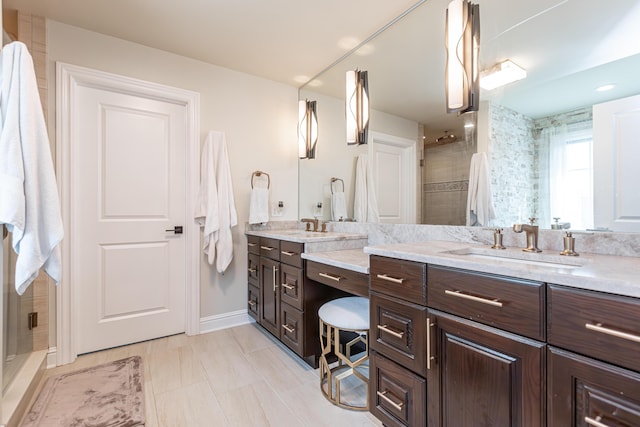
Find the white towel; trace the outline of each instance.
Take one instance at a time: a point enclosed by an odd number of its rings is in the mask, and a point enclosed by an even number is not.
[[[490,172],[486,153],[474,153],[471,159],[467,202],[466,223],[467,226],[488,226],[490,221],[495,218],[491,191]]]
[[[47,132],[38,91],[32,59],[25,45],[20,42],[13,42],[4,47],[1,54],[2,70],[1,96],[2,128],[0,135],[0,223],[5,223],[13,235],[12,246],[17,255],[15,274],[15,284],[18,294],[22,295],[42,267],[57,284],[61,278],[61,262],[59,244],[63,237],[63,227],[58,193]]]
[[[267,186],[263,187],[258,186],[261,180],[256,180],[253,184],[250,196],[250,201],[249,224],[265,223],[269,221],[269,190]]]
[[[347,218],[347,211],[345,193],[341,191],[339,192],[333,192],[331,195],[331,206],[332,220],[335,221],[343,220]]]
[[[231,228],[237,224],[237,214],[234,201],[231,174],[229,164],[225,134],[223,132],[209,131],[203,146],[201,164],[201,183],[195,215],[195,221],[203,228],[203,250],[207,257],[209,264],[212,265],[217,253],[216,268],[219,273],[224,273],[233,258],[233,245]]]
[[[359,155],[357,159],[356,168],[356,183],[354,197],[354,219],[359,222],[379,222],[378,206],[374,183],[372,170],[369,164],[367,155]]]

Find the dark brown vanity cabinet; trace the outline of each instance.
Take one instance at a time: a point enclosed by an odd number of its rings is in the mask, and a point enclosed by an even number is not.
[[[640,300],[633,298],[551,285],[548,290],[549,306],[548,331],[549,348],[548,355],[549,372],[548,383],[549,395],[548,406],[548,426],[623,427],[640,426]]]

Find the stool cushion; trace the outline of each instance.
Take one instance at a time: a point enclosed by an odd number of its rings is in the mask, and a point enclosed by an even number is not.
[[[345,297],[327,302],[320,307],[318,314],[322,321],[333,326],[341,329],[358,330],[369,330],[369,299],[362,297]]]

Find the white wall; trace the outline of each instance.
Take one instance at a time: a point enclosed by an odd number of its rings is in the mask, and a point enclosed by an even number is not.
[[[285,201],[284,220],[297,219],[298,194],[296,125],[297,119],[297,88],[230,70],[74,27],[48,20],[47,25],[49,64],[49,117],[55,118],[55,62],[59,61],[181,88],[200,93],[200,143],[208,130],[218,130],[226,133],[239,225],[233,229],[234,249],[234,260],[223,277],[202,258],[201,271],[201,319],[246,309],[247,279],[247,256],[244,226],[248,219],[251,172],[258,169],[269,173],[271,177],[271,199]],[[55,120],[50,120],[49,135],[55,136]]]

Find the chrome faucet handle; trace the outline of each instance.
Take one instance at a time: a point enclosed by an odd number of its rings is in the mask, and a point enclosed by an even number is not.
[[[490,247],[493,249],[506,249],[506,248],[503,244],[503,239],[502,228],[496,228],[494,231],[494,244]]]
[[[535,221],[538,219],[535,217],[530,217],[529,219],[530,225],[533,225],[531,226],[535,225]]]

